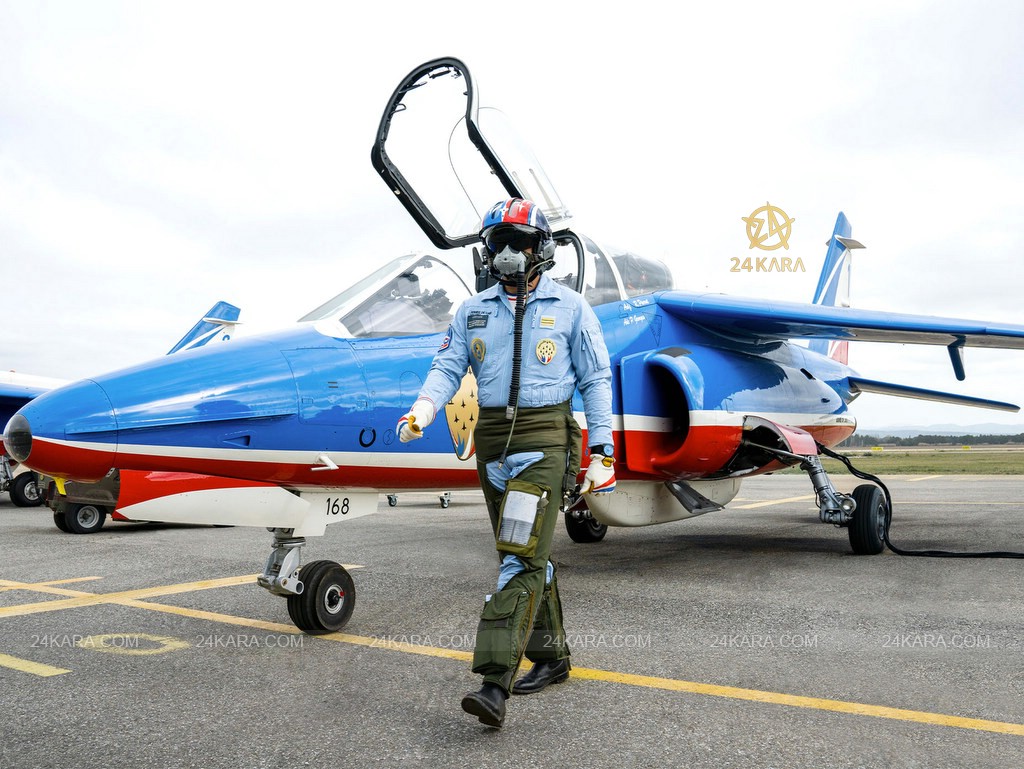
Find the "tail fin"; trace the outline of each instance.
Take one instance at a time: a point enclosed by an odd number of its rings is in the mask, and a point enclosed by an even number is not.
[[[828,248],[813,300],[816,305],[850,307],[850,292],[851,250],[865,248],[861,243],[851,238],[852,227],[844,213],[840,212],[837,218],[832,236],[827,243]],[[809,349],[820,354],[825,355],[844,364],[848,363],[848,342],[842,341],[817,339],[809,341]]]
[[[200,347],[211,341],[227,341],[231,336],[235,327],[238,323],[240,308],[226,302],[219,301],[210,310],[167,354],[172,354],[180,351]]]

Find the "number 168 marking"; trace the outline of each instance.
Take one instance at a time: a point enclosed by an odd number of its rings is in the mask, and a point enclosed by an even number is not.
[[[340,498],[333,498],[327,497],[327,514],[332,516],[345,515],[350,511],[350,501],[348,497]]]

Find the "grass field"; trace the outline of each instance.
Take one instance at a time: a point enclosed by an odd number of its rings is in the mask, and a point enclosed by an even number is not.
[[[873,449],[861,448],[838,451],[850,459],[856,469],[875,474],[979,474],[1024,475],[1024,448],[986,447],[979,446],[954,448],[889,448]],[[823,457],[823,464],[827,472],[845,471],[845,466],[835,460]],[[804,472],[796,468],[790,468],[782,472]]]

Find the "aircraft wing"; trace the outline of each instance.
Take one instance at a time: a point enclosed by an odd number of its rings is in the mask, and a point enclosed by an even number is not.
[[[39,377],[26,376],[12,372],[8,374],[0,374],[0,433],[14,413],[27,403],[44,392],[59,384],[64,384],[59,380],[50,380]]]
[[[656,303],[668,314],[728,338],[749,343],[767,343],[792,339],[827,339],[874,342],[943,345],[954,351],[966,346],[1024,350],[1024,326],[993,323],[981,321],[906,314],[841,307],[772,301],[715,294],[699,294],[676,291],[655,294]]]

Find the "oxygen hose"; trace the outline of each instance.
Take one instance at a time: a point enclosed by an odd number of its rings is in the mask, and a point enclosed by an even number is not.
[[[513,420],[518,404],[522,358],[522,337],[526,303],[526,276],[524,270],[516,272],[516,282],[517,292],[515,310],[513,347],[513,359],[508,404],[506,410],[506,419]]]
[[[510,426],[509,435],[498,463],[499,468],[504,465],[515,427],[515,419],[518,409],[518,400],[520,385],[520,377],[522,358],[522,336],[527,297],[527,275],[521,270],[516,273],[516,284],[517,288],[515,312],[513,342],[513,363],[508,402],[506,410],[506,419],[513,421]]]
[[[818,448],[821,453],[843,463],[854,477],[874,482],[883,492],[886,502],[886,507],[888,512],[883,530],[883,542],[890,550],[898,555],[909,556],[959,558],[1006,558],[1019,559],[1024,558],[1024,553],[995,551],[991,552],[956,552],[933,550],[904,550],[892,544],[889,538],[889,529],[891,524],[892,510],[892,500],[888,489],[878,477],[856,469],[847,457],[818,444]]]

